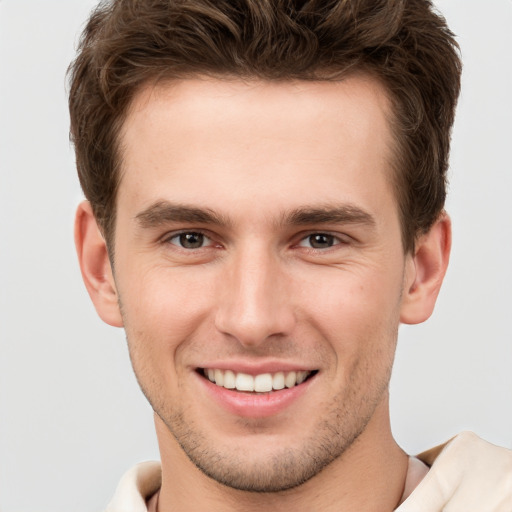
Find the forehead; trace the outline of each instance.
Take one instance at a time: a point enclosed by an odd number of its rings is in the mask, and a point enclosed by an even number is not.
[[[312,82],[296,81],[278,82],[201,79],[185,80],[144,87],[134,99],[122,130],[123,165],[119,199],[146,208],[149,202],[161,199],[195,204],[200,203],[213,209],[244,208],[236,199],[246,195],[247,207],[258,204],[270,208],[294,208],[317,201],[324,203],[344,201],[351,202],[353,193],[366,188],[366,201],[382,201],[382,189],[391,190],[390,168],[391,140],[388,119],[388,102],[385,91],[379,83],[365,76],[353,76],[339,82]]]

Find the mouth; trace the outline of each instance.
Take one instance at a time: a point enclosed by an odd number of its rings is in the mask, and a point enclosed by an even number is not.
[[[227,370],[208,368],[200,368],[196,371],[202,376],[217,386],[227,389],[233,390],[245,393],[256,394],[268,393],[296,387],[302,384],[315,375],[319,371],[280,371],[273,373],[264,373],[255,375]]]

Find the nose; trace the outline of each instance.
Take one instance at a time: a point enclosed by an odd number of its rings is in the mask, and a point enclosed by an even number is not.
[[[223,274],[221,288],[215,320],[217,329],[224,334],[234,337],[242,345],[247,348],[257,348],[272,337],[289,335],[293,329],[295,322],[295,317],[288,283],[289,279],[282,267],[283,262],[279,261],[279,257],[266,248],[257,249],[253,248],[242,251],[231,259],[227,265],[227,271]]]

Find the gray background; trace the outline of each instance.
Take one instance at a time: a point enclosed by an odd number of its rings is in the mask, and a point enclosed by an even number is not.
[[[73,55],[77,34],[94,2],[90,0],[0,0],[0,511],[5,512],[99,511],[106,505],[122,473],[136,461],[158,457],[151,412],[132,376],[122,331],[106,326],[97,317],[81,282],[72,240],[73,211],[81,197],[67,135],[68,127],[64,72]],[[416,452],[443,441],[462,429],[471,429],[494,443],[512,447],[512,339],[510,321],[512,310],[512,222],[511,205],[512,175],[512,70],[510,56],[512,45],[512,0],[445,0],[436,2],[459,37],[465,63],[464,88],[453,138],[449,208],[454,223],[454,248],[449,272],[434,317],[422,326],[402,327],[392,386],[392,413],[395,436],[407,451]]]

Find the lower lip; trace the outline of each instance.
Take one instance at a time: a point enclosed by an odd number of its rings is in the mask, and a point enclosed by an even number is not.
[[[277,415],[289,407],[306,392],[315,376],[294,387],[262,394],[238,392],[235,390],[228,389],[218,386],[202,376],[197,375],[209,396],[211,396],[213,400],[230,413],[241,417],[250,418],[263,418]]]

